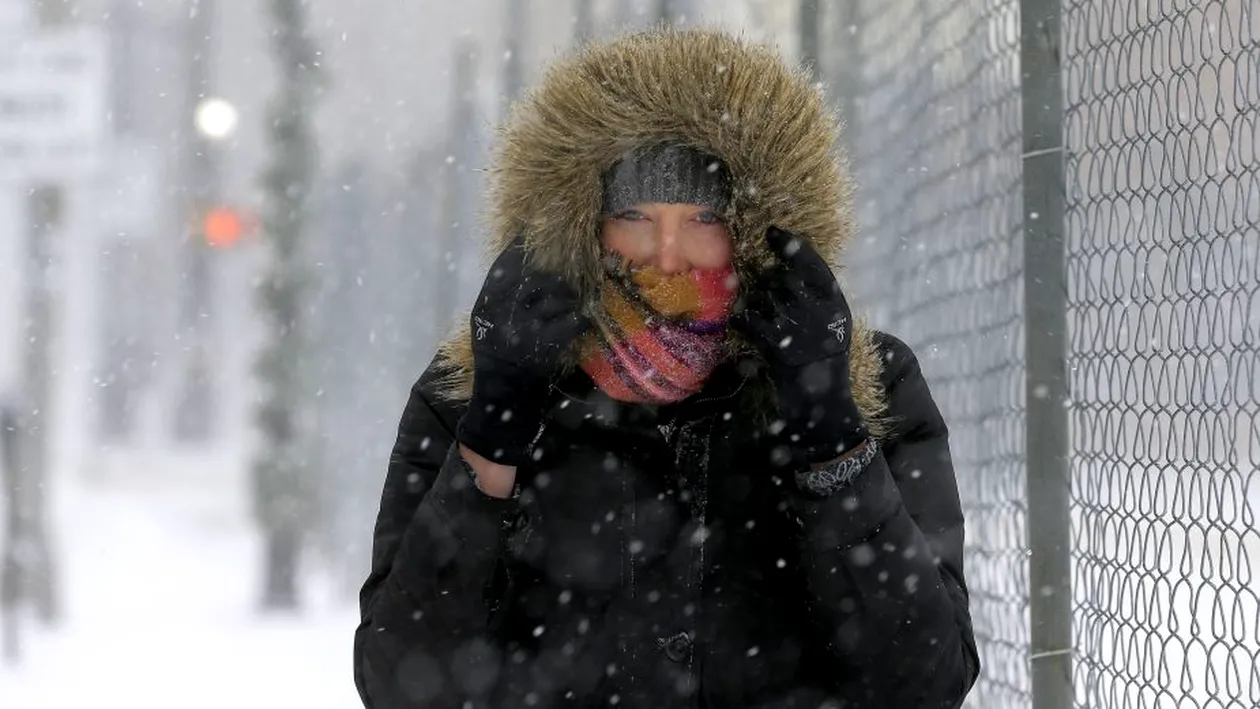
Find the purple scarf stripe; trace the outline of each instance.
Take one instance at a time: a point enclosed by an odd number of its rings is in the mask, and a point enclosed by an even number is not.
[[[658,340],[680,361],[693,371],[703,371],[712,364],[714,357],[712,346],[714,338],[706,337],[700,340],[688,330],[671,323],[655,322],[648,326],[652,334]]]
[[[727,325],[726,321],[720,320],[696,320],[682,326],[690,332],[698,334],[720,334],[725,332]]]
[[[645,389],[626,366],[622,360],[616,357],[611,357],[610,360],[613,370],[621,381],[630,389],[647,401],[655,400],[657,395]],[[662,389],[681,399],[690,393],[683,390],[663,377],[657,376],[650,379],[651,383],[658,389]],[[631,347],[627,347],[636,359],[642,361],[642,356]]]

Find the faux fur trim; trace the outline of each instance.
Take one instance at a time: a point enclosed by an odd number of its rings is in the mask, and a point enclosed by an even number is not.
[[[602,173],[632,148],[664,142],[679,142],[722,157],[731,171],[735,194],[727,215],[734,239],[736,269],[745,284],[771,260],[763,236],[771,224],[805,238],[836,268],[854,229],[851,211],[853,184],[838,142],[839,123],[805,70],[789,66],[775,50],[720,31],[701,29],[656,29],[588,45],[551,66],[541,83],[516,104],[500,133],[491,170],[489,253],[495,254],[522,233],[535,266],[563,275],[588,300],[598,296],[602,273],[598,237]],[[858,319],[852,347],[852,388],[860,410],[878,431],[887,405],[879,380],[882,365],[870,332]],[[442,389],[445,396],[462,400],[470,396],[472,377],[471,339],[465,316],[439,350],[439,359],[447,370]]]

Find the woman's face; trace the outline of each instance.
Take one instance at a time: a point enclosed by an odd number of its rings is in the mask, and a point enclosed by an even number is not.
[[[652,267],[667,275],[684,273],[693,269],[716,270],[731,265],[732,247],[730,232],[720,217],[709,208],[691,204],[644,203],[604,218],[601,227],[601,242],[605,248],[620,255],[633,267]]]

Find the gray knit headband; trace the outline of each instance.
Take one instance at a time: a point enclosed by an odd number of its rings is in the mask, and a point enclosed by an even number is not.
[[[683,145],[669,144],[635,151],[625,156],[604,174],[602,215],[608,215],[620,212],[642,203],[696,204],[707,207],[720,214],[725,211],[730,199],[730,180],[726,165],[719,159]]]

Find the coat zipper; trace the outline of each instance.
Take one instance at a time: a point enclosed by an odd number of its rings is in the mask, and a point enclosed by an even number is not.
[[[698,525],[693,533],[690,568],[687,579],[688,591],[688,602],[692,607],[691,623],[692,649],[688,659],[687,672],[699,696],[700,684],[698,661],[700,652],[698,640],[703,604],[703,589],[708,533],[707,523],[708,501],[708,487],[714,417],[710,416],[682,424],[679,428],[675,446],[675,466],[691,497],[688,503],[692,516]],[[690,461],[697,465],[694,474],[685,466]],[[703,431],[697,431],[701,426],[705,427]]]

